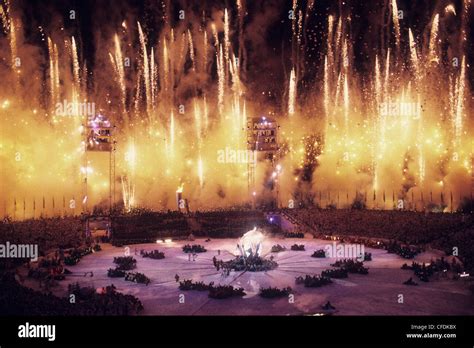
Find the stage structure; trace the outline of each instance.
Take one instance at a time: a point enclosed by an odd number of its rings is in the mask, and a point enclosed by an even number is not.
[[[252,153],[252,155],[247,163],[248,183],[248,190],[252,197],[253,206],[255,207],[255,194],[256,196],[255,186],[257,163],[270,161],[272,168],[275,168],[275,164],[277,160],[279,148],[277,135],[279,127],[277,123],[274,119],[263,116],[249,119],[247,123],[247,150]],[[277,202],[278,200],[278,183],[277,185]],[[280,170],[282,168],[278,168],[278,175]]]
[[[87,117],[85,126],[83,126],[84,132],[84,144],[85,148],[84,155],[84,164],[82,172],[84,173],[83,189],[84,191],[82,204],[86,213],[88,213],[88,175],[90,171],[89,169],[88,154],[90,152],[104,152],[109,154],[109,214],[112,214],[112,208],[115,202],[115,164],[116,142],[113,136],[113,131],[115,127],[111,125],[110,119],[103,115],[99,114],[97,115]]]

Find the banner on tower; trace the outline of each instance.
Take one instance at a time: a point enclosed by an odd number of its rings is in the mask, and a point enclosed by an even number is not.
[[[88,118],[86,128],[86,151],[93,151],[108,152],[112,151],[112,127],[109,120],[104,116],[99,114]]]
[[[247,141],[248,149],[254,151],[278,151],[277,134],[278,126],[275,120],[263,116],[261,117],[253,118],[248,121],[247,128]]]

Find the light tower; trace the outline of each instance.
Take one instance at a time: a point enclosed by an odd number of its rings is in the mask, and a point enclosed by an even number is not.
[[[109,214],[113,213],[112,212],[113,201],[115,196],[115,160],[116,142],[113,136],[113,130],[114,128],[106,116],[99,114],[97,115],[87,117],[86,124],[84,128],[84,142],[85,150],[83,171],[84,177],[84,191],[83,204],[87,213],[88,211],[87,205],[88,201],[88,175],[91,171],[88,160],[88,152],[109,152]]]
[[[247,123],[247,150],[252,154],[247,164],[248,174],[248,191],[252,196],[253,205],[255,205],[256,186],[255,184],[256,178],[257,162],[270,161],[272,167],[274,167],[276,161],[276,157],[279,149],[277,136],[279,126],[275,120],[265,116],[250,118]]]

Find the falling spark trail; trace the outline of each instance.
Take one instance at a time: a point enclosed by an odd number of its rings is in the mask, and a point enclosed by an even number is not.
[[[464,0],[463,3],[464,4],[463,9],[461,24],[461,39],[463,43],[464,48],[466,49],[467,41],[468,41],[467,32],[467,25],[471,2],[471,0]]]
[[[384,99],[388,99],[389,98],[388,94],[389,92],[389,88],[390,68],[390,49],[388,49],[387,52],[385,67],[384,84],[383,90],[384,94]]]
[[[339,52],[341,43],[342,33],[342,19],[343,18],[339,17],[338,22],[336,33],[336,39],[335,46],[336,52]]]
[[[164,88],[165,92],[168,92],[169,88],[169,71],[170,73],[169,58],[167,45],[167,41],[165,38],[163,45],[163,68],[164,84]]]
[[[398,9],[396,0],[392,0],[392,17],[394,25],[396,42],[397,53],[399,52],[400,46],[400,35],[401,37],[400,30],[400,26],[398,14]]]
[[[419,68],[418,57],[416,49],[416,44],[414,39],[413,34],[411,29],[409,29],[409,39],[410,55],[411,61],[414,71],[415,76],[418,80],[420,76],[419,73]]]
[[[426,172],[425,166],[426,167],[424,151],[424,130],[422,114],[420,113],[418,121],[418,132],[417,136],[418,142],[417,146],[418,150],[418,157],[419,177],[420,185],[422,188],[425,180]],[[420,102],[418,95],[418,106]]]
[[[226,73],[227,71],[227,65],[229,61],[230,57],[230,51],[229,53],[230,47],[230,32],[229,25],[230,27],[229,18],[227,7],[224,12],[224,45],[225,61],[224,63],[226,67]]]
[[[122,107],[125,114],[126,111],[126,92],[125,79],[124,64],[122,52],[119,38],[117,34],[114,36],[115,54],[115,60],[116,72],[118,77],[118,81],[120,88],[121,93],[121,97]]]
[[[331,15],[329,15],[328,20],[328,40],[329,44],[327,50],[328,64],[328,69],[333,66],[334,59],[332,47],[333,47],[333,42],[334,38],[333,37],[334,17]]]
[[[202,137],[202,118],[200,108],[197,101],[195,99],[194,104],[194,113],[195,121],[196,133],[196,137],[198,141],[199,146],[201,145]]]
[[[187,34],[188,32],[189,49],[190,57],[192,64],[192,68],[194,72],[196,69],[195,59],[194,52],[194,47],[192,34],[190,30],[188,28]]]
[[[430,32],[429,49],[428,63],[430,63],[433,61],[438,62],[439,60],[438,56],[437,55],[437,45],[439,26],[439,14],[436,14],[433,20],[431,30]]]
[[[349,107],[350,102],[349,91],[348,78],[347,74],[344,74],[344,89],[343,93],[344,97],[344,118],[345,134],[346,140],[348,135],[349,129]]]
[[[219,42],[218,33],[216,27],[214,23],[212,23],[211,26],[212,31],[214,39],[214,45],[217,52],[219,49]]]
[[[73,76],[72,97],[72,103],[76,114],[80,114],[78,107],[80,102],[81,96],[81,90],[80,69],[78,55],[78,51],[74,37],[73,36],[71,41],[72,57]],[[82,122],[77,118],[77,126]]]
[[[56,76],[57,68],[57,48],[49,36],[47,40],[48,42],[49,66],[49,71],[50,93],[50,107],[52,111],[56,104],[59,99],[58,94],[58,88]]]
[[[461,72],[458,78],[457,88],[456,93],[457,97],[456,104],[455,132],[456,145],[460,143],[463,130],[463,117],[464,109],[465,87],[465,73],[466,69],[465,56],[463,56],[461,66]]]
[[[304,18],[301,10],[299,10],[298,15],[298,22],[297,43],[299,48],[298,51],[301,50],[302,39],[303,23],[303,18]]]
[[[236,0],[237,7],[238,11],[238,43],[239,41],[238,56],[239,62],[243,62],[242,61],[246,62],[247,58],[244,39],[244,32],[243,28],[244,24],[244,18],[245,14],[244,12],[244,8],[241,2],[246,0]],[[242,68],[245,73],[245,66],[242,66]]]
[[[347,70],[349,67],[348,47],[347,41],[348,40],[344,39],[342,49],[342,53],[343,65],[342,63],[345,72],[347,72]]]
[[[217,62],[218,84],[218,106],[219,114],[222,116],[224,112],[224,96],[225,78],[224,61],[222,45],[220,45],[219,50],[217,54]]]
[[[170,134],[170,142],[171,154],[174,154],[175,142],[175,125],[174,114],[175,113],[171,112],[170,121],[170,126],[169,130]]]
[[[150,76],[151,82],[150,80],[151,96],[151,110],[155,111],[156,101],[156,95],[158,87],[157,85],[158,79],[157,73],[157,69],[155,66],[154,50],[152,46],[149,59],[150,63]]]
[[[11,67],[12,71],[18,73],[17,59],[20,59],[18,58],[17,47],[17,34],[16,23],[15,19],[11,18],[10,21],[10,28],[9,35],[10,43],[11,63]],[[18,78],[16,81],[17,81],[18,84]]]
[[[204,112],[204,127],[206,133],[209,128],[209,113],[207,99],[205,95],[203,96]]]
[[[380,66],[379,62],[378,55],[376,55],[375,62],[375,88],[376,106],[378,111],[380,110],[380,106],[382,99],[382,94],[381,96],[382,90],[382,85],[380,73]]]
[[[203,162],[201,156],[198,161],[198,173],[200,188],[203,188],[204,182],[204,175]]]
[[[329,75],[328,56],[325,56],[324,67],[324,98],[325,120],[325,134],[327,134],[329,123],[329,114],[330,96]]]
[[[6,33],[8,33],[9,29],[8,18],[8,14],[4,11],[3,6],[0,6],[0,19],[2,23],[3,31]],[[8,10],[8,1],[6,1],[7,7]]]
[[[202,71],[207,72],[208,56],[208,40],[207,31],[204,31],[203,36],[203,60]]]
[[[80,71],[78,57],[78,53],[76,43],[74,37],[72,37],[72,53],[73,67],[73,71],[74,87],[79,90],[80,82]]]
[[[141,47],[141,51],[143,63],[142,69],[145,86],[145,92],[147,111],[149,117],[152,118],[152,103],[151,86],[150,73],[149,60],[147,52],[146,43],[146,39],[141,26],[140,22],[136,22],[138,23],[139,38]]]
[[[295,112],[296,94],[296,78],[295,71],[294,67],[291,71],[290,76],[289,87],[288,108],[288,113],[291,117]]]
[[[293,45],[294,45],[296,41],[295,39],[297,35],[296,28],[296,23],[297,18],[296,14],[297,4],[297,0],[293,0],[292,7],[292,18],[291,16],[292,22],[292,39]],[[293,52],[294,54],[294,49]]]
[[[335,98],[335,102],[334,105],[339,106],[339,99],[341,88],[341,83],[342,77],[341,79],[342,74],[343,73],[339,72],[336,84]]]

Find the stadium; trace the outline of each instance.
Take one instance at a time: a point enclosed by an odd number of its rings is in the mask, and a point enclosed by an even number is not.
[[[1,164],[0,209],[0,314],[8,316],[470,316],[474,315],[474,135],[473,8],[470,0],[420,1],[414,7],[406,0],[347,1],[309,0],[207,1],[202,3],[182,1],[35,1],[5,0],[0,5],[2,28],[0,35],[0,160]]]

